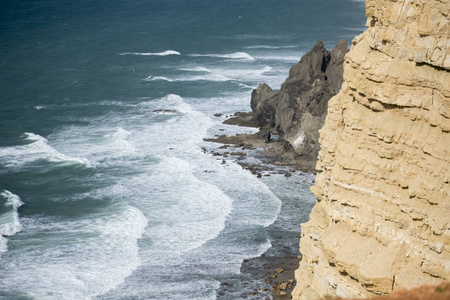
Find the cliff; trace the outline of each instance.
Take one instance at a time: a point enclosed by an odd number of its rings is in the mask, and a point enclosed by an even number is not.
[[[330,52],[325,49],[323,42],[319,42],[292,67],[286,80],[277,94],[268,85],[262,84],[252,92],[251,105],[253,112],[253,121],[264,130],[280,136],[281,141],[285,143],[284,152],[286,157],[291,149],[294,157],[301,157],[310,163],[310,169],[314,168],[319,149],[318,130],[324,125],[329,99],[340,90],[343,79],[343,67],[344,57],[348,50],[346,40],[341,40]]]
[[[436,284],[450,280],[450,83],[449,0],[414,1],[410,0],[366,0],[366,10],[368,30],[354,39],[350,52],[345,57],[343,85],[339,93],[329,101],[325,126],[319,131],[321,148],[317,165],[318,174],[312,190],[318,199],[308,222],[302,225],[300,248],[303,258],[296,273],[297,285],[293,293],[294,299],[318,299],[327,295],[345,297],[370,297],[424,284]]]

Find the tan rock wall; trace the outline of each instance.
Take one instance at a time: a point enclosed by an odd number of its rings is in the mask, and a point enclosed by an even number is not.
[[[326,122],[320,133],[321,149],[317,166],[319,172],[312,190],[317,197],[317,203],[310,216],[310,221],[302,225],[300,248],[303,258],[296,273],[297,284],[293,299],[314,299],[328,295],[347,297],[366,297],[391,293],[395,290],[450,280],[450,37],[449,23],[450,0],[366,0],[366,12],[368,29],[354,40],[344,67],[344,83],[340,93],[330,100]]]

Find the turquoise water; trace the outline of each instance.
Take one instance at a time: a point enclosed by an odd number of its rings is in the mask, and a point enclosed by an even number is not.
[[[249,110],[251,89],[264,81],[277,90],[287,76],[289,68],[320,39],[330,49],[342,38],[350,39],[364,30],[364,1],[340,0],[230,1],[136,0],[63,1],[59,0],[3,0],[0,4],[0,236],[0,299],[215,299],[220,282],[239,273],[241,260],[261,254],[272,245],[266,228],[275,221],[291,189],[278,190],[287,183],[283,176],[260,180],[229,159],[226,165],[201,149],[217,147],[203,142],[203,138],[225,133],[254,132],[253,129],[222,125],[223,117],[214,117],[215,113],[229,114]],[[306,219],[314,199],[308,190],[313,175],[304,174],[292,179],[299,188],[293,197],[302,205],[297,205],[298,223]],[[291,224],[285,223],[287,230],[297,230]]]

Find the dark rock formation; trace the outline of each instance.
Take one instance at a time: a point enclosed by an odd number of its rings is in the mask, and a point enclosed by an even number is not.
[[[290,69],[289,76],[281,87],[279,93],[275,93],[267,84],[262,84],[252,92],[251,105],[253,112],[253,121],[264,130],[280,135],[281,139],[286,142],[286,148],[292,148],[298,155],[311,157],[315,161],[319,150],[318,131],[324,124],[329,99],[339,91],[343,80],[343,67],[344,57],[348,50],[346,41],[342,39],[330,53],[325,49],[323,42],[317,42],[313,49],[304,55],[299,62]]]

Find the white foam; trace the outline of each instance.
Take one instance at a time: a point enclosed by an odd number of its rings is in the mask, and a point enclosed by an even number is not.
[[[26,290],[29,296],[39,299],[88,299],[107,292],[115,288],[123,282],[140,264],[138,241],[141,238],[148,221],[142,213],[134,207],[122,204],[115,213],[102,212],[102,215],[94,215],[89,218],[70,221],[63,221],[46,217],[36,217],[23,220],[27,243],[20,249],[16,250],[13,268],[2,269],[2,281],[0,285],[0,290],[14,290],[17,285],[17,278],[28,278],[21,285],[21,290]]]
[[[33,133],[25,133],[21,136],[25,141],[29,141],[30,143],[26,145],[0,148],[0,159],[2,159],[7,167],[18,168],[22,167],[27,164],[39,160],[45,160],[50,162],[76,164],[81,164],[90,167],[90,163],[86,158],[71,157],[59,152],[59,151],[52,147],[44,137]]]
[[[22,230],[22,226],[19,221],[18,208],[24,204],[20,199],[20,197],[4,189],[0,194],[0,196],[6,198],[4,205],[8,207],[6,212],[0,215],[0,254],[7,251],[7,240],[4,236],[11,236]]]
[[[208,68],[202,67],[193,67],[191,68],[182,68],[178,69],[181,71],[196,72],[204,72],[208,73],[211,72]]]
[[[210,74],[203,76],[184,76],[175,80],[176,81],[203,81],[222,82],[231,81],[232,79],[228,77],[218,74],[210,73],[212,74]]]
[[[265,73],[270,72],[273,70],[271,66],[264,66],[263,68],[255,69],[248,68],[242,69],[243,68],[238,69],[214,68],[208,69],[200,67],[198,68],[182,69],[187,70],[194,72],[195,75],[184,75],[176,76],[169,78],[161,76],[149,76],[143,80],[148,81],[156,81],[160,80],[170,82],[191,82],[204,81],[217,82],[238,81],[252,81],[256,84],[259,82],[264,81],[265,77]],[[239,84],[247,88],[251,88],[253,87],[244,84],[241,82]],[[207,73],[203,75],[198,75],[199,72]]]
[[[37,105],[39,106],[34,106],[35,111],[36,110],[40,110],[44,108],[45,108],[45,106]]]
[[[203,75],[195,75],[185,76],[187,75],[178,76],[171,78],[169,78],[161,76],[149,76],[143,80],[147,81],[156,81],[160,80],[170,82],[192,82],[201,81],[222,82],[231,81],[232,79],[222,75],[218,74],[214,74],[210,73],[211,74]]]
[[[144,79],[146,81],[165,81],[171,82],[175,81],[167,78],[168,77],[158,76],[151,76],[151,75]]]
[[[159,224],[148,229],[146,235],[153,241],[155,249],[159,251],[181,254],[202,246],[208,241],[217,237],[225,227],[225,222],[232,209],[232,200],[217,187],[199,179],[193,174],[196,165],[184,160],[173,157],[165,157],[161,162],[151,180],[154,184],[153,195],[164,199],[165,204],[161,204],[158,213]]]
[[[263,66],[265,67],[257,69],[247,68],[233,69],[231,68],[227,69],[223,68],[217,69],[212,68],[211,71],[213,73],[228,79],[229,80],[241,81],[246,82],[252,82],[256,84],[260,82],[265,81],[265,73],[272,71],[272,67],[268,66]]]
[[[180,268],[190,274],[197,268],[216,266],[217,270],[206,270],[222,276],[226,272],[239,272],[240,260],[261,253],[271,245],[263,236],[256,239],[249,238],[249,244],[242,244],[234,237],[226,237],[227,230],[233,233],[251,234],[272,223],[279,211],[279,200],[254,176],[237,165],[226,166],[208,154],[203,154],[200,147],[210,128],[221,121],[210,114],[226,108],[232,111],[241,106],[248,107],[249,93],[240,92],[211,99],[197,98],[185,98],[172,94],[156,99],[141,99],[137,102],[130,101],[125,109],[91,119],[89,124],[64,127],[47,138],[53,146],[69,157],[86,157],[98,167],[98,178],[105,188],[75,195],[70,200],[90,198],[97,199],[116,199],[113,205],[101,208],[97,214],[93,212],[81,220],[76,218],[69,219],[41,217],[21,221],[25,229],[23,240],[29,241],[29,246],[10,254],[16,266],[2,271],[0,290],[14,290],[17,278],[28,278],[26,274],[36,274],[20,288],[31,292],[29,296],[38,299],[87,299],[110,291],[106,298],[117,299],[130,293],[121,294],[123,288],[134,287],[130,282],[137,282],[135,291],[138,296],[142,289],[140,272],[149,268],[171,270],[170,265],[176,265],[176,281],[180,276]],[[168,109],[180,112],[172,115],[159,115],[152,112],[157,109]],[[27,137],[31,143],[46,142],[43,137],[31,134]],[[269,70],[269,66],[261,66],[256,70],[259,75]],[[145,287],[151,291],[158,289],[160,281]],[[205,255],[209,261],[203,265]],[[103,166],[113,166],[109,170]],[[119,212],[110,212],[117,208]]]
[[[188,56],[199,57],[211,57],[224,58],[236,60],[245,61],[253,61],[256,59],[253,57],[245,52],[234,52],[236,53],[226,54],[192,54]]]
[[[148,100],[144,99],[139,103],[120,113],[115,112],[92,120],[92,124],[83,126],[71,126],[51,135],[52,142],[63,152],[73,157],[85,157],[96,167],[114,167],[118,170],[145,170],[152,167],[146,164],[151,164],[158,156],[169,152],[176,156],[178,150],[198,153],[199,149],[196,143],[202,140],[206,135],[207,128],[211,127],[211,118],[200,112],[195,110],[181,97],[171,94],[161,98]],[[158,114],[154,111],[176,111],[177,113]],[[146,163],[136,164],[142,158]],[[169,151],[168,148],[175,148],[176,151]],[[119,128],[116,124],[120,124]]]
[[[181,55],[181,53],[177,51],[171,50],[165,50],[167,51],[157,53],[153,53],[147,52],[149,53],[137,52],[128,52],[120,53],[120,55],[130,55],[147,56],[160,56],[177,55]]]
[[[186,155],[186,153],[193,153],[197,154],[200,150],[197,143],[202,141],[206,136],[208,128],[212,126],[212,121],[210,117],[199,111],[192,108],[192,106],[186,102],[187,100],[177,95],[171,94],[164,97],[147,102],[141,103],[142,107],[148,109],[149,113],[156,115],[152,112],[156,109],[161,110],[175,110],[180,113],[171,116],[164,122],[157,122],[149,124],[147,119],[142,121],[142,126],[139,130],[140,134],[135,136],[133,142],[139,150],[139,152],[146,153],[151,153],[155,155]],[[174,150],[168,151],[169,148]]]
[[[84,127],[68,127],[63,131],[52,135],[52,140],[62,151],[76,157],[83,156],[89,161],[91,166],[109,166],[122,164],[134,158],[142,156],[142,154],[137,151],[136,146],[129,140],[133,139],[134,131],[128,130],[122,127],[116,127],[110,124],[109,125],[97,124]],[[117,124],[122,123],[121,116],[116,115],[117,120],[110,119],[110,122]]]

